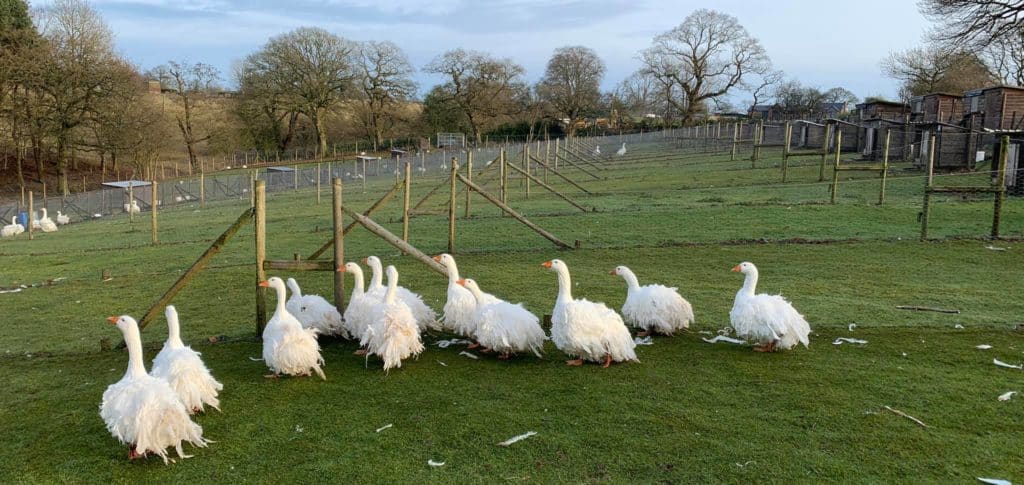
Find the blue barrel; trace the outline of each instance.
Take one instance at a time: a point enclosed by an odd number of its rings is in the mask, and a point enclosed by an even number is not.
[[[20,212],[17,216],[18,223],[22,225],[27,231],[29,220],[28,214],[25,212]]]

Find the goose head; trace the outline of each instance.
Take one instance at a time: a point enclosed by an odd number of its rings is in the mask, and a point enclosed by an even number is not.
[[[558,259],[553,259],[542,263],[542,266],[548,270],[556,272],[567,271],[567,267],[565,263]]]
[[[738,272],[742,273],[746,275],[753,274],[757,275],[757,270],[756,266],[752,263],[748,262],[743,262],[732,268],[731,272]]]
[[[276,290],[283,290],[285,287],[285,283],[278,277],[271,277],[266,280],[258,283],[258,286],[263,287],[267,287],[272,288]]]
[[[111,325],[115,325],[117,327],[123,332],[129,329],[130,327],[137,326],[137,323],[135,319],[128,315],[122,315],[120,316],[111,316],[106,319]]]
[[[361,261],[372,269],[378,272],[381,270],[382,266],[381,260],[375,256],[368,256]]]
[[[471,290],[480,290],[475,280],[468,278],[458,279],[457,284]]]
[[[623,266],[618,266],[610,271],[609,270],[609,275],[616,276],[622,276],[626,274],[626,273],[630,271],[627,267]]]

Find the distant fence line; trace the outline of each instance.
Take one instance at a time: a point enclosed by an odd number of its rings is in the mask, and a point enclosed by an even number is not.
[[[332,178],[339,177],[347,183],[397,176],[399,158],[412,164],[414,173],[420,175],[439,174],[448,168],[452,157],[458,157],[461,162],[468,151],[472,151],[475,163],[484,164],[496,158],[502,149],[511,152],[522,150],[526,142],[492,143],[487,146],[453,150],[443,149],[424,150],[371,159],[362,164],[353,153],[345,157],[283,161],[251,158],[249,163],[241,163],[228,169],[215,172],[158,179],[156,199],[159,208],[165,208],[207,202],[250,199],[252,183],[257,179],[265,181],[267,193],[314,188],[318,183],[328,187]],[[108,217],[127,213],[130,199],[134,200],[140,211],[148,211],[152,202],[152,190],[148,182],[139,180],[132,188],[106,187],[96,190],[73,192],[66,197],[35,194],[34,209],[60,210],[77,220]],[[662,131],[586,138],[588,145],[606,145],[606,154],[612,154],[621,143],[633,143],[675,136],[671,131]],[[0,220],[9,221],[17,214],[28,209],[19,201],[0,203]],[[529,145],[544,146],[549,140],[534,139]],[[550,143],[565,143],[565,138],[551,138]]]

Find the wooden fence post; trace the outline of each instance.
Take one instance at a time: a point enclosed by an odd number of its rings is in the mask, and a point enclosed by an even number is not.
[[[344,246],[343,195],[343,187],[341,177],[334,177],[332,180],[332,216],[334,236],[334,266],[337,268],[345,264],[344,255]],[[344,312],[345,306],[344,273],[334,271],[334,297],[335,305],[339,312]]]
[[[753,131],[752,135],[753,141],[753,148],[751,158],[751,168],[756,168],[756,163],[759,157],[761,145],[763,138],[763,121],[759,121],[752,127]]]
[[[1001,138],[998,170],[996,176],[996,188],[994,204],[993,219],[991,237],[996,238],[1000,237],[1000,231],[1001,211],[1005,196],[1005,184],[1006,172],[1008,164],[1009,146],[1010,141],[1008,136],[1003,135]]]
[[[839,171],[841,152],[842,133],[841,130],[837,130],[836,135],[836,147],[834,159],[834,167],[831,187],[830,188],[830,203],[835,205],[837,196],[837,189],[839,177]]]
[[[319,161],[316,165],[317,174],[316,172],[316,204],[320,206],[321,200],[321,164]]]
[[[158,245],[158,196],[157,192],[158,188],[158,183],[155,179],[151,181],[151,200],[150,204],[151,216],[151,244]]]
[[[731,150],[730,160],[735,161],[737,153],[737,147],[739,139],[740,124],[737,122],[733,124],[733,137],[732,141]]]
[[[200,202],[201,208],[205,208],[205,174],[201,172],[200,175]]]
[[[458,171],[458,163],[456,157],[452,157],[451,161],[450,188],[449,215],[448,242],[448,254],[455,254],[455,222],[457,186],[456,186]]]
[[[134,220],[134,211],[132,210],[135,205],[133,188],[134,184],[131,179],[129,182],[129,201],[128,206],[129,220],[131,224]]]
[[[887,173],[889,162],[889,155],[891,136],[891,129],[887,128],[884,143],[884,151],[880,179],[879,205],[884,205],[886,187]]]
[[[467,154],[466,169],[466,178],[472,182],[472,174],[473,154],[471,149]],[[466,190],[465,201],[464,218],[470,218],[471,214],[471,197],[472,191]]]
[[[783,156],[782,167],[782,181],[787,182],[788,163],[790,155],[790,148],[792,133],[792,124],[787,121],[784,126]]]
[[[936,137],[935,135],[931,135],[929,141],[929,150],[926,181],[921,217],[921,232],[920,237],[922,241],[928,239],[928,227],[930,211],[930,205],[931,191],[933,179],[934,156],[935,150],[934,146]]]
[[[254,199],[256,271],[256,277],[257,283],[266,280],[266,275],[263,264],[266,258],[266,223],[265,190],[265,180],[256,180],[253,187]],[[256,285],[256,335],[262,339],[262,333],[266,323],[266,293],[265,288]]]
[[[408,242],[409,240],[409,235],[411,186],[411,161],[406,161],[404,169],[404,188],[403,215],[402,219],[403,223],[403,230],[402,237],[403,241]]]
[[[523,170],[524,168],[525,173],[530,173],[530,149],[529,144],[525,144],[523,150],[524,148]],[[531,192],[531,180],[527,177],[525,177],[526,198],[529,199]]]
[[[829,151],[829,142],[833,132],[833,124],[825,124],[825,131],[822,144],[822,152],[819,170],[819,177],[818,181],[820,182],[825,180],[825,168]]]
[[[33,191],[29,191],[28,204],[28,220],[27,222],[28,228],[27,228],[30,240],[34,239],[34,230],[33,226],[34,210],[34,195]]]

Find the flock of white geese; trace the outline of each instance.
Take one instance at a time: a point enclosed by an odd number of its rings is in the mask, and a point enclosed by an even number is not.
[[[336,270],[354,276],[352,295],[343,314],[320,295],[303,295],[295,280],[272,277],[258,284],[276,291],[276,310],[263,331],[262,359],[271,372],[264,377],[317,375],[326,380],[317,335],[332,335],[359,340],[358,354],[380,358],[386,371],[423,352],[423,330],[445,330],[468,338],[471,346],[506,360],[519,353],[541,356],[547,336],[538,317],[521,304],[511,303],[484,291],[473,279],[461,278],[454,258],[446,253],[434,257],[448,272],[447,298],[441,318],[415,293],[400,286],[394,265],[382,270],[381,260],[373,255],[362,260],[371,270],[370,286],[365,286],[362,267],[351,261]],[[146,372],[138,324],[128,315],[108,317],[122,332],[130,355],[125,377],[105,390],[99,412],[111,434],[129,447],[129,459],[155,454],[167,462],[169,447],[184,459],[183,441],[202,448],[210,442],[190,416],[209,407],[219,409],[218,393],[224,388],[211,374],[198,354],[180,339],[180,323],[174,306],[167,306],[168,339],[152,364],[152,372]],[[620,314],[602,303],[574,298],[569,269],[565,262],[554,258],[541,266],[557,274],[559,289],[551,315],[550,338],[557,348],[572,358],[565,363],[578,366],[589,360],[607,367],[614,362],[638,361],[635,351],[636,343],[626,324],[638,328],[640,338],[651,333],[669,335],[688,328],[694,320],[693,307],[674,288],[656,284],[643,285],[628,267],[618,266],[609,273],[624,278],[628,295]],[[753,263],[743,262],[732,269],[745,275],[744,286],[737,292],[729,318],[737,335],[755,343],[754,349],[763,352],[792,348],[800,343],[807,347],[810,326],[788,301],[779,295],[755,294],[758,272]]]
[[[70,221],[70,217],[58,211],[57,214],[56,222],[48,216],[47,209],[41,208],[42,217],[35,219],[34,217],[31,223],[33,230],[39,230],[43,232],[56,232],[58,229],[58,225],[67,225]],[[0,227],[0,237],[12,237],[24,233],[26,230],[25,226],[19,223],[15,217],[11,217],[11,223]]]

